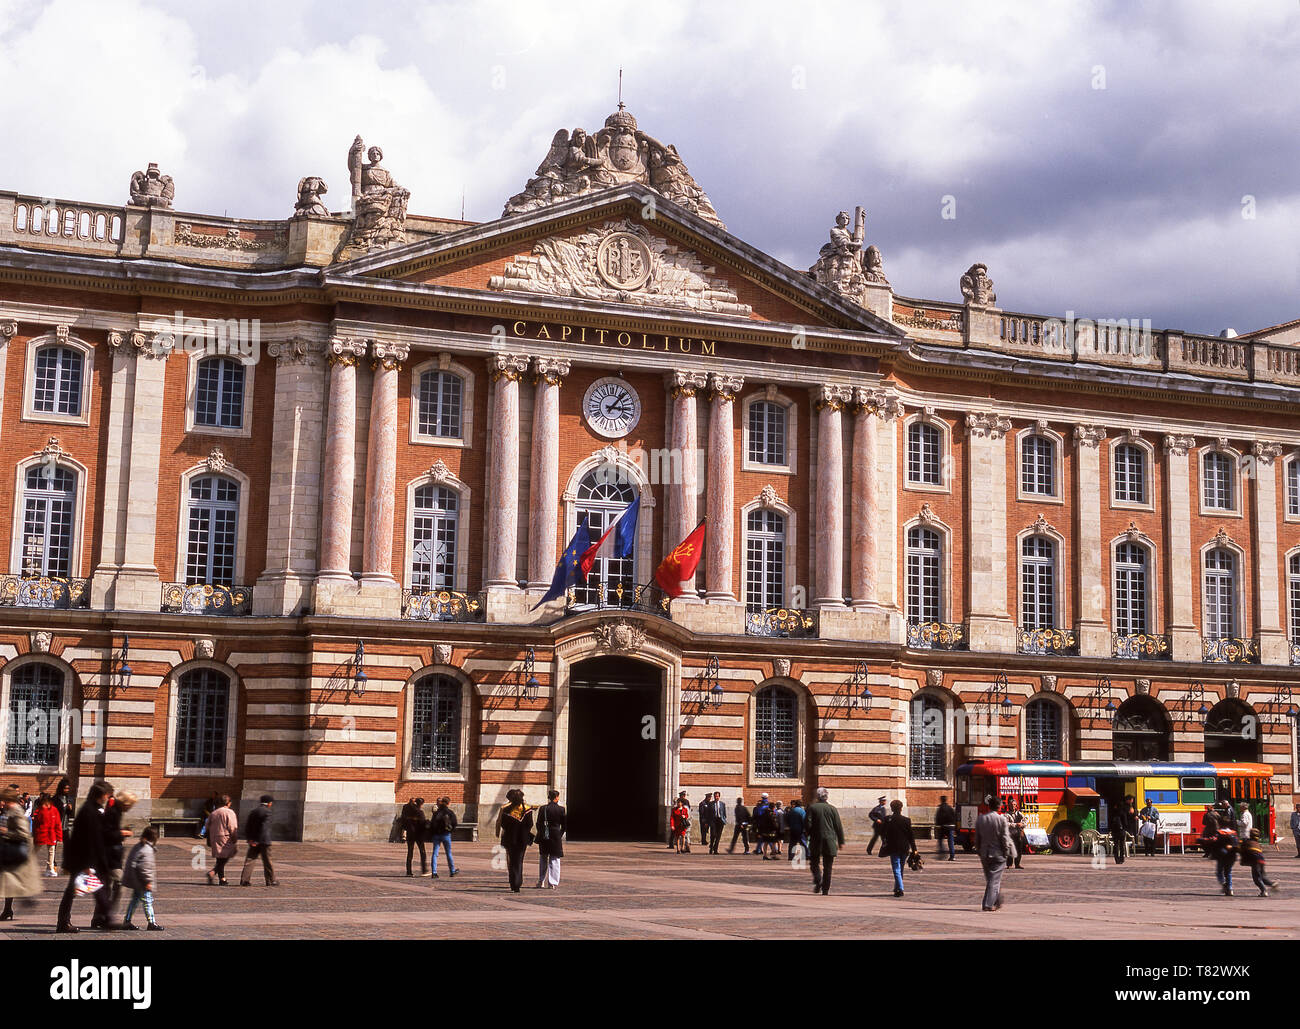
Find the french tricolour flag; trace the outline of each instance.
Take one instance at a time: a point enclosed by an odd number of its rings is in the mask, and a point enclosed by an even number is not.
[[[592,544],[582,555],[580,564],[584,575],[589,573],[597,557],[622,559],[630,557],[633,551],[640,499],[639,494],[606,530],[596,543]],[[609,543],[612,535],[613,542]]]

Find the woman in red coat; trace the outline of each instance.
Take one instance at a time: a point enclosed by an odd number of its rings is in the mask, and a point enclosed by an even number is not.
[[[46,877],[57,877],[56,849],[63,840],[63,822],[61,814],[48,793],[41,793],[33,810],[32,817],[32,826],[35,846],[46,848]]]

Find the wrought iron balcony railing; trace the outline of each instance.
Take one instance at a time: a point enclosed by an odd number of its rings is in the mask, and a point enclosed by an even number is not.
[[[402,605],[402,618],[414,620],[452,622],[484,622],[486,613],[485,595],[481,593],[470,594],[448,590],[404,590]]]
[[[1076,633],[1072,630],[1052,628],[1044,629],[1018,629],[1018,651],[1023,654],[1040,655],[1074,655],[1078,653],[1078,642]]]
[[[947,623],[927,621],[908,621],[907,625],[907,644],[909,648],[941,650],[965,650],[969,648],[965,623]]]
[[[1163,635],[1145,633],[1133,634],[1122,634],[1114,633],[1112,637],[1112,649],[1114,657],[1129,659],[1168,659],[1171,655],[1170,637]]]
[[[164,613],[170,613],[229,616],[251,615],[252,587],[239,585],[229,586],[210,584],[163,583],[162,588],[162,601],[160,610]]]
[[[746,613],[745,631],[747,635],[769,637],[794,638],[817,638],[819,634],[819,623],[818,612],[814,611],[785,608],[776,608]]]
[[[55,577],[12,575],[0,576],[0,606],[53,609],[87,608],[89,604],[89,580]]]
[[[671,597],[659,587],[651,584],[637,585],[620,581],[612,584],[597,583],[594,588],[584,587],[580,594],[575,588],[567,591],[565,601],[565,617],[581,614],[596,610],[616,610],[651,614],[671,620]]]
[[[1256,664],[1260,661],[1259,645],[1256,640],[1248,638],[1220,637],[1204,637],[1202,643],[1203,661],[1209,663]]]

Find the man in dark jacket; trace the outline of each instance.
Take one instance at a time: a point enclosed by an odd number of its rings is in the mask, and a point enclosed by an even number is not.
[[[438,800],[438,805],[430,820],[432,860],[431,878],[438,878],[438,853],[440,847],[445,851],[450,878],[457,874],[451,847],[451,837],[458,824],[457,817],[450,807],[450,798],[445,796]]]
[[[248,848],[240,879],[240,887],[250,887],[253,863],[260,858],[267,886],[279,886],[270,857],[271,841],[271,812],[273,797],[269,795],[261,795],[260,806],[250,813],[245,824],[245,836]]]
[[[716,855],[719,849],[720,841],[727,820],[726,815],[726,804],[721,799],[721,792],[715,791],[708,802],[710,810],[709,852]]]
[[[841,820],[837,809],[828,803],[828,790],[821,786],[816,792],[816,802],[809,806],[805,822],[809,844],[809,855],[814,884],[814,893],[829,894],[833,862],[839,848],[846,844]]]
[[[106,801],[112,798],[114,790],[110,783],[96,783],[90,790],[86,801],[77,813],[70,838],[65,847],[63,858],[64,869],[70,876],[59,908],[56,931],[62,933],[74,933],[79,931],[71,922],[71,908],[76,895],[76,877],[92,868],[105,885],[93,894],[96,912],[94,922],[111,929],[108,885],[109,875],[109,857],[105,843],[105,833],[102,809]]]
[[[876,842],[882,838],[884,821],[887,816],[886,797],[882,795],[878,799],[878,804],[868,813],[873,829],[873,834],[868,846],[867,855],[871,855]],[[883,844],[882,846],[882,857],[883,855]]]
[[[903,868],[910,856],[917,848],[910,818],[902,814],[904,804],[899,800],[893,800],[890,805],[891,813],[884,821],[882,831],[884,839],[882,855],[887,854],[890,858],[893,876],[895,897],[904,897]]]
[[[539,871],[538,888],[558,889],[560,884],[561,860],[564,854],[563,840],[567,827],[566,810],[558,803],[559,791],[552,789],[547,793],[548,803],[537,812],[534,823],[539,851]]]
[[[750,809],[744,804],[743,797],[737,797],[734,809],[735,826],[733,832],[733,837],[729,849],[729,853],[734,853],[737,837],[743,841],[745,854],[749,854],[749,839],[748,830],[751,819]]]
[[[712,807],[711,794],[706,792],[697,807],[697,815],[701,836],[701,846],[707,846],[709,842],[709,832],[712,825]]]
[[[97,914],[90,928],[107,928],[122,893],[123,868],[126,852],[125,841],[133,832],[122,828],[124,814],[137,802],[134,794],[125,791],[121,794],[110,797],[105,804],[102,817],[105,849],[108,868],[99,871],[105,885],[103,892],[107,894],[107,914],[103,918]]]
[[[406,836],[407,849],[406,862],[406,877],[413,877],[412,865],[414,849],[418,846],[421,865],[421,877],[428,875],[428,866],[424,841],[427,825],[423,809],[423,797],[415,797],[404,805],[401,814],[402,826]]]
[[[787,859],[793,862],[797,848],[802,848],[805,858],[807,855],[807,845],[804,838],[805,834],[806,812],[800,799],[795,799],[787,811]]]
[[[942,854],[943,844],[946,838],[949,856],[948,861],[955,861],[955,833],[958,821],[955,809],[947,803],[947,796],[941,796],[939,805],[935,815],[936,833],[939,844],[939,853]]]

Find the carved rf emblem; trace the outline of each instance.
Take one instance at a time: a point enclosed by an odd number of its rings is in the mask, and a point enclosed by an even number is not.
[[[598,273],[605,282],[617,289],[627,291],[638,289],[645,285],[651,274],[651,253],[645,242],[632,233],[624,232],[614,232],[604,238],[597,249],[596,262]]]

